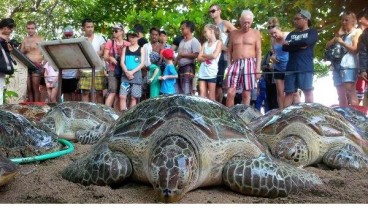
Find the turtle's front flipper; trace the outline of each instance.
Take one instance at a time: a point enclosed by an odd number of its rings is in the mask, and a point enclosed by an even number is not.
[[[368,157],[365,155],[355,147],[350,144],[348,144],[341,148],[333,148],[326,153],[323,158],[323,162],[330,167],[338,169],[345,168],[356,168],[354,169],[368,168]]]
[[[75,133],[75,137],[77,141],[78,141],[82,144],[94,144],[98,142],[104,135],[106,133],[110,130],[109,125],[105,124],[100,124],[90,129],[84,130],[80,130]]]
[[[82,158],[71,164],[61,173],[63,178],[76,183],[80,183],[84,185],[96,184],[97,185],[109,185],[118,183],[122,182],[131,175],[132,171],[132,167],[129,159],[126,155],[119,153],[113,152],[107,148],[107,144],[99,146],[99,150],[93,150],[91,154]]]
[[[223,180],[225,184],[235,191],[245,195],[269,197],[284,197],[291,193],[295,193],[305,189],[310,189],[317,185],[322,184],[322,183],[318,176],[297,168],[288,164],[278,161],[271,160],[267,155],[263,154],[258,158],[250,159],[241,156],[237,156],[231,159],[225,166],[223,172]]]

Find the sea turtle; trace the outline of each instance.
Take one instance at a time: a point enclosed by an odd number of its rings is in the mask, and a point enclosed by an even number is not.
[[[262,144],[269,148],[272,155],[293,165],[304,167],[310,165],[316,165],[322,163],[332,168],[354,168],[359,169],[368,167],[368,140],[362,137],[355,129],[353,125],[340,114],[328,107],[315,103],[305,103],[290,106],[274,114],[266,115],[257,119],[249,125],[253,130]]]
[[[344,116],[343,117],[349,121],[357,127],[357,131],[358,131],[366,138],[368,138],[368,118],[365,114],[358,110],[353,107],[349,106],[343,106],[345,107],[340,106],[336,106],[331,108]]]
[[[25,117],[29,120],[34,121],[40,121],[40,120],[51,108],[51,107],[55,105],[56,104],[46,104],[42,105],[38,104],[25,104],[19,103],[21,104],[9,104],[1,105],[0,108],[6,110],[23,115]]]
[[[12,161],[5,157],[1,155],[0,156],[0,186],[2,186],[6,184],[12,180],[15,176],[17,174],[18,170],[17,166]]]
[[[57,142],[57,136],[51,132],[45,131],[37,127],[34,122],[27,120],[24,116],[8,111],[0,109],[0,155],[2,155],[9,158],[14,157],[22,157],[38,155],[47,152],[60,149],[63,146]]]
[[[61,138],[72,140],[76,140],[75,132],[82,130],[89,130],[98,125],[103,125],[110,126],[119,116],[117,112],[112,108],[105,105],[87,102],[65,102],[59,104],[51,109],[41,120],[42,125],[47,126],[50,130],[54,132]],[[85,136],[80,134],[80,138]]]
[[[260,111],[253,107],[248,105],[242,104],[237,104],[230,108],[231,112],[235,113],[237,115],[247,124],[249,124],[252,120],[261,116],[263,116],[263,115]]]
[[[273,159],[268,154],[252,132],[242,120],[229,111],[227,107],[204,98],[180,95],[171,95],[151,99],[140,103],[120,117],[108,134],[94,145],[91,151],[62,171],[62,177],[68,180],[86,185],[92,184],[101,185],[119,184],[127,180],[150,183],[159,195],[159,199],[164,202],[174,202],[180,200],[186,192],[201,187],[215,185],[226,185],[235,191],[246,195],[270,197],[285,196],[289,194],[321,184],[321,180],[316,175],[294,167],[286,163]]]

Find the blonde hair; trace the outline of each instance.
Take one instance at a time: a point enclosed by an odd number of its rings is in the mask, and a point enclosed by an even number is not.
[[[268,20],[267,25],[267,29],[269,30],[273,28],[276,28],[281,30],[280,24],[278,18],[276,17],[270,17]]]
[[[357,24],[357,18],[355,14],[356,13],[354,13],[350,11],[346,11],[348,12],[344,12],[341,16],[341,18],[342,18],[346,16],[347,17],[351,17],[353,19],[354,25]]]
[[[206,24],[204,27],[208,29],[213,30],[215,35],[215,37],[218,41],[220,38],[220,31],[218,27],[216,25],[212,24]]]

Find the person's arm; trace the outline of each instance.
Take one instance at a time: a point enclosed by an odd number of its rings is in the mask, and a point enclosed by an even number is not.
[[[169,73],[170,75],[161,76],[159,79],[162,80],[173,79],[177,79],[178,77],[178,75],[175,69],[175,67],[170,67],[169,69]]]
[[[221,51],[222,41],[219,40],[219,42],[218,40],[216,46],[215,51],[211,54],[203,54],[202,56],[205,60],[209,60],[217,58]]]
[[[337,37],[336,40],[336,42],[340,43],[341,45],[345,47],[348,51],[349,52],[355,55],[358,53],[358,46],[357,48],[359,38],[362,33],[363,32],[359,29],[354,36],[352,40],[352,45],[350,45],[345,42],[344,41],[341,37]]]
[[[149,80],[149,82],[152,82],[155,78],[160,70],[159,67],[155,67],[157,68],[154,70],[154,72]]]
[[[228,60],[228,64],[229,66],[232,62],[232,58],[233,46],[232,42],[233,42],[232,38],[233,39],[232,37],[235,30],[231,32],[229,36],[229,41],[227,55],[228,57],[227,62]]]
[[[312,29],[310,29],[308,33],[308,37],[297,41],[289,41],[292,39],[288,38],[291,35],[289,34],[286,40],[290,40],[285,44],[283,44],[282,50],[287,51],[296,51],[303,50],[307,47],[316,43],[318,39],[318,34],[316,30]]]
[[[133,74],[140,70],[144,67],[145,67],[145,57],[146,59],[145,55],[146,57],[145,52],[145,51],[141,46],[141,59],[140,63],[136,68],[131,71],[129,71]]]
[[[126,48],[125,46],[122,50],[122,54],[120,62],[120,64],[124,73],[127,75],[128,71],[128,70],[125,64],[125,56],[126,52]]]
[[[368,81],[368,74],[367,76],[368,70],[368,30],[367,30],[360,36],[358,45],[359,57],[359,65],[360,75],[364,80]]]
[[[259,31],[257,30],[255,31],[257,39],[256,42],[255,46],[256,54],[256,67],[257,65],[256,74],[257,72],[256,77],[259,79],[261,76],[261,69],[262,55],[261,40],[261,36]]]
[[[207,60],[203,57],[204,53],[203,55],[204,51],[204,43],[201,48],[200,52],[197,59],[199,62],[203,62]]]
[[[230,33],[231,31],[236,30],[236,28],[232,23],[228,21],[224,21],[224,25],[226,29],[226,31],[224,31]]]
[[[201,46],[198,40],[197,41],[196,39],[191,42],[192,53],[185,53],[179,52],[178,56],[181,58],[183,58],[196,59],[198,56],[201,49]]]
[[[24,39],[21,44],[20,51],[24,54],[26,54],[25,43],[26,42],[25,39]]]

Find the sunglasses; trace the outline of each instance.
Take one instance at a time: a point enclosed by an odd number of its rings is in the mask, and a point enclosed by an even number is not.
[[[210,10],[209,13],[214,13],[218,10]]]
[[[267,27],[268,30],[272,29],[276,27],[276,25],[271,25]]]
[[[116,33],[120,32],[121,30],[114,29],[113,32]]]

